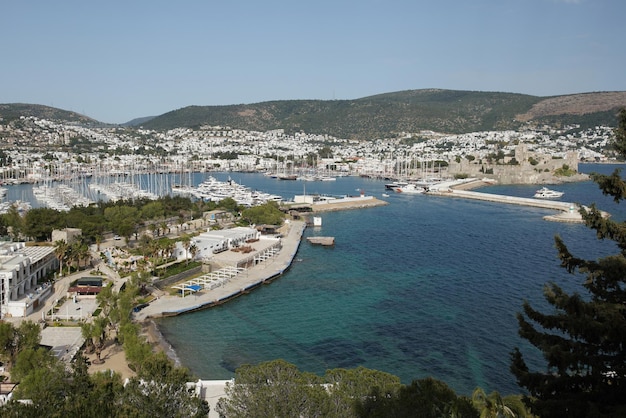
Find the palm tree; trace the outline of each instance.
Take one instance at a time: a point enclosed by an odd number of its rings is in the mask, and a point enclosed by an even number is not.
[[[100,246],[103,240],[103,238],[101,234],[97,234],[95,237],[95,241],[97,246],[97,251],[100,251]]]
[[[199,252],[199,248],[195,245],[197,244],[192,244],[189,248],[189,252],[190,250],[192,260],[195,260],[195,258],[198,252]]]
[[[63,268],[63,263],[67,258],[70,247],[65,240],[58,240],[54,242],[55,247],[54,252],[56,256],[60,263],[59,276],[62,276]]]
[[[190,247],[191,245],[191,236],[188,234],[184,234],[181,238],[181,242],[186,252],[185,256],[187,264],[188,264],[189,258],[188,256]]]
[[[168,223],[165,221],[161,221],[160,224],[160,228],[162,229],[164,236],[166,233],[165,231],[167,230],[168,235],[170,231],[169,232]]]
[[[88,354],[93,352],[95,348],[92,338],[93,330],[93,324],[89,322],[86,322],[81,324],[81,332],[82,336],[85,340],[87,345],[86,350]]]
[[[83,261],[88,261],[89,263],[91,254],[88,245],[83,242],[78,242],[80,243],[75,243],[77,244],[73,250],[74,250],[77,262],[79,271],[82,265]]]

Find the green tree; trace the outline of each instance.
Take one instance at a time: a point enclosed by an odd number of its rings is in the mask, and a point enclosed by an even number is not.
[[[67,374],[63,365],[59,361],[42,367],[37,367],[25,376],[15,390],[15,395],[16,399],[28,399],[32,401],[32,405],[37,414],[32,416],[48,417],[59,416],[57,412],[62,411],[67,389]]]
[[[160,351],[149,356],[143,360],[138,376],[141,379],[145,381],[152,381],[164,383],[184,385],[188,382],[193,380],[193,377],[187,368],[180,367],[176,367],[170,358],[163,352]]]
[[[362,367],[358,367],[355,369],[333,369],[326,372],[323,381],[328,384],[328,390],[330,397],[330,405],[329,414],[338,417],[343,417],[354,416],[355,412],[355,402],[359,399],[364,399],[375,390],[384,397],[386,398],[396,395],[401,387],[400,379],[396,376],[383,372]]]
[[[164,216],[164,210],[162,202],[158,201],[151,201],[142,207],[141,210],[142,219],[146,220],[150,220],[159,218]]]
[[[25,235],[32,238],[37,241],[47,241],[51,239],[52,231],[55,229],[59,229],[65,227],[65,220],[63,215],[59,211],[48,208],[34,208],[27,211],[24,220],[24,229],[23,231]]]
[[[12,380],[19,382],[35,370],[42,367],[49,367],[55,360],[51,353],[46,349],[41,347],[37,348],[30,348],[30,347],[20,351],[17,355],[15,364],[11,370],[11,376]]]
[[[6,224],[7,228],[11,235],[14,240],[18,240],[24,230],[24,218],[20,214],[18,210],[16,205],[11,205],[7,213],[2,216]]]
[[[455,392],[444,383],[430,377],[425,379],[413,380],[410,385],[401,387],[396,393],[386,394],[375,386],[369,396],[362,398],[357,402],[356,409],[359,417],[382,418],[391,416],[400,418],[407,417],[436,418],[445,417],[468,418],[478,418],[479,414],[467,398],[458,396]]]
[[[15,364],[19,353],[25,350],[38,348],[41,338],[40,327],[35,323],[31,321],[24,321],[16,328],[12,323],[0,321],[0,356],[11,365]]]
[[[63,276],[63,263],[67,260],[69,253],[69,249],[70,247],[65,240],[58,240],[54,242],[54,251],[55,255],[59,261],[59,276]]]
[[[119,416],[138,417],[161,417],[184,418],[206,417],[210,410],[207,403],[188,391],[184,384],[168,383],[153,381],[143,381],[137,378],[131,378],[125,387],[120,400]]]
[[[254,224],[258,225],[262,224],[277,225],[282,225],[285,216],[283,212],[281,212],[276,202],[268,202],[264,204],[245,209],[242,213],[242,218],[246,220],[250,224]]]
[[[220,400],[216,408],[220,415],[228,417],[302,417],[327,416],[328,406],[328,397],[319,377],[309,374],[303,374],[293,365],[283,360],[276,360],[263,363],[256,366],[246,365],[239,367],[236,371],[234,384],[227,383],[225,390],[227,397]]]
[[[613,240],[620,252],[594,260],[586,260],[571,253],[559,236],[555,238],[557,248],[562,267],[572,274],[578,273],[587,276],[582,284],[588,295],[568,294],[554,283],[546,284],[544,291],[545,299],[555,308],[549,313],[541,313],[524,301],[522,313],[518,314],[519,332],[522,337],[543,352],[547,365],[546,371],[530,371],[520,350],[516,347],[512,353],[511,370],[520,385],[528,390],[530,394],[525,400],[531,407],[533,413],[543,417],[553,417],[626,416],[626,286],[626,223],[606,218],[593,204],[589,210],[581,209],[581,214],[587,227],[595,231],[598,238]],[[619,204],[626,196],[626,182],[620,177],[620,171],[616,170],[611,176],[597,174],[591,175],[604,194],[612,196]],[[626,110],[622,109],[619,114],[619,126],[615,133],[615,147],[621,155],[626,156]]]
[[[240,210],[239,206],[236,201],[232,198],[228,197],[223,199],[218,202],[218,207],[232,213],[236,213]]]
[[[480,413],[480,418],[523,418],[532,416],[523,403],[520,396],[511,395],[502,397],[496,390],[487,395],[482,388],[476,388],[472,394],[472,404]]]
[[[13,362],[17,353],[18,346],[17,345],[17,330],[12,323],[8,322],[0,321],[0,357],[6,362]]]

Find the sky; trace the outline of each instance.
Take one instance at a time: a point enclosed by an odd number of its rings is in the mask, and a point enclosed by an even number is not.
[[[139,117],[154,116],[188,106],[248,104],[274,100],[326,99],[356,99],[382,93],[426,88],[507,92],[547,96],[603,91],[626,91],[626,55],[624,51],[626,2],[622,0],[209,0],[123,0],[91,1],[79,0],[0,0],[0,103],[26,103],[46,105],[77,112],[106,123],[123,123]]]

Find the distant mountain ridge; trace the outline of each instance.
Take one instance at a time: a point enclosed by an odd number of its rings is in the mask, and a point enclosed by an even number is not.
[[[459,133],[515,129],[526,123],[561,125],[575,123],[587,128],[598,125],[616,126],[616,115],[619,108],[626,107],[626,92],[597,92],[547,97],[541,97],[512,93],[448,90],[437,89],[422,89],[387,93],[351,100],[285,100],[222,106],[189,106],[154,117],[136,118],[123,126],[141,126],[146,129],[165,130],[182,127],[221,126],[254,131],[266,131],[274,129],[284,129],[288,134],[301,131],[313,134],[323,134],[343,138],[372,139],[397,135],[403,132],[417,133],[426,130],[447,133]],[[99,123],[76,113],[39,105],[11,104],[0,104],[0,117],[5,119],[19,115],[28,115],[86,123]]]

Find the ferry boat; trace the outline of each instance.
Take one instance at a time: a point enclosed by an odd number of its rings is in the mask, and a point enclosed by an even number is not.
[[[546,199],[559,198],[563,196],[564,192],[552,190],[547,188],[548,187],[541,187],[543,188],[537,190],[533,197],[536,198]]]

